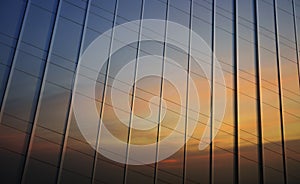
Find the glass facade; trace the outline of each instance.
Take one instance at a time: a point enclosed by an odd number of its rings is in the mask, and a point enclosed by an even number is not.
[[[300,31],[300,1],[295,0],[48,0],[2,0],[0,6],[0,183],[203,183],[300,183],[300,67],[299,63]],[[105,35],[108,42],[104,54],[108,56],[95,81],[95,97],[89,96],[89,92],[79,95],[87,101],[94,100],[99,114],[99,125],[89,133],[93,140],[91,144],[81,132],[74,111],[75,85],[77,77],[92,81],[88,75],[77,75],[81,56],[97,38],[111,30],[111,35]],[[124,153],[110,153],[123,156],[124,162],[116,162],[104,156],[97,151],[110,141],[102,138],[103,132],[101,126],[105,126],[115,137],[128,145],[123,148]],[[155,144],[157,148],[151,150],[157,162],[136,165],[128,164],[133,149],[130,145],[148,145]],[[155,56],[158,61],[159,76],[136,80],[145,68],[140,58],[149,55]],[[147,28],[143,27],[143,20],[158,19],[165,22],[165,28],[155,30],[157,35],[163,42],[147,40],[142,42],[148,35],[142,34]],[[168,32],[169,21],[185,26],[192,31],[180,35],[180,41],[185,44],[180,48],[169,43]],[[201,58],[193,58],[191,52],[197,52],[197,44],[192,42],[191,32],[196,33],[205,41],[221,65],[217,66],[211,54],[203,53]],[[128,28],[128,33],[138,41],[130,43],[111,55],[112,50],[124,40],[118,40],[123,33],[114,29],[134,20],[138,25]],[[165,148],[159,143],[172,134],[175,138],[169,144],[182,144],[183,146],[166,159],[159,160],[159,155]],[[212,142],[204,150],[199,150],[198,146],[204,131],[218,123],[222,123],[215,137],[210,136]],[[217,119],[216,110],[222,101],[219,93],[222,87],[226,92],[226,106],[223,119]],[[126,109],[121,103],[115,107],[111,95],[116,90],[124,96],[130,107]],[[134,61],[135,65],[131,66],[127,81],[117,78],[118,74],[129,61]],[[171,82],[163,79],[173,76],[183,89],[183,93],[179,93]],[[222,68],[225,81],[225,85],[216,81],[214,76]],[[154,127],[147,130],[138,130],[132,127],[137,126],[141,121]],[[194,60],[199,61],[210,69],[208,78]],[[201,111],[196,111],[191,105],[194,100],[201,100]],[[195,131],[189,135],[187,126],[196,121]],[[188,78],[192,78],[197,90],[197,94],[193,93]],[[115,108],[122,113],[124,124],[118,117]],[[185,131],[181,132],[174,129],[180,123]],[[92,68],[85,68],[86,73],[97,72]],[[179,66],[184,72],[172,73]],[[116,80],[121,88],[115,89],[113,84]],[[166,58],[177,61],[177,66]],[[131,87],[129,93],[123,90]],[[211,135],[216,129],[210,128]]]

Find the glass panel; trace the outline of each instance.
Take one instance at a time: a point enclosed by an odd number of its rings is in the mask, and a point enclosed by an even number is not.
[[[281,137],[279,101],[278,86],[278,75],[277,68],[275,40],[274,17],[273,3],[266,3],[268,2],[259,1],[258,7],[259,7],[258,13],[261,14],[266,15],[266,17],[260,16],[260,30],[259,35],[261,39],[259,51],[260,55],[261,74],[262,114],[262,123],[263,145],[264,179],[267,182],[283,182],[283,167]]]
[[[251,1],[239,1],[238,8],[239,18],[238,16],[239,39],[238,37],[239,59],[239,82],[238,86],[239,100],[239,106],[238,108],[239,116],[239,166],[240,182],[243,183],[248,182],[257,183],[259,179],[258,172],[258,130],[257,132],[258,120],[257,109],[256,88],[257,88],[255,72],[255,51],[254,28],[254,3]],[[240,28],[242,28],[242,32],[240,35]],[[249,173],[249,169],[254,172]]]
[[[41,182],[41,178],[42,179],[50,183],[55,183],[56,177],[56,167],[47,163],[31,158],[29,161],[28,170],[28,171],[24,180],[27,183],[37,183]],[[38,176],[40,177],[37,177]]]
[[[13,1],[9,1],[1,2],[0,15],[0,24],[6,26],[1,26],[0,30],[1,34],[2,34],[6,35],[10,37],[17,38],[17,36],[19,33],[22,18],[24,13],[24,9],[26,4],[26,1],[12,0]]]
[[[63,142],[62,136],[65,132],[66,121],[67,119],[70,100],[71,90],[74,74],[74,67],[68,63],[75,63],[77,62],[81,36],[82,32],[82,25],[85,11],[78,7],[63,1],[60,5],[60,11],[57,17],[57,21],[55,33],[51,41],[52,51],[47,59],[49,59],[45,70],[44,79],[44,87],[41,92],[40,97],[40,108],[36,117],[39,128],[35,129],[32,146],[32,151],[29,153],[30,157],[28,170],[26,173],[26,179],[31,180],[31,175],[42,172],[41,174],[48,172],[51,173],[54,169],[54,174],[48,176],[50,179],[55,181],[57,177],[57,168],[60,164],[59,162],[61,155],[62,142]],[[46,153],[40,152],[40,145],[56,150],[51,153],[51,160]],[[50,164],[48,167],[43,164],[38,166],[39,170],[35,170],[34,159],[37,159],[42,162]],[[45,141],[41,144],[35,142],[39,139],[39,135],[41,139],[54,140],[58,140],[55,144],[49,141]],[[58,66],[54,60],[58,58],[52,56],[57,56],[61,58]],[[48,129],[48,134],[43,134],[44,130],[40,128]],[[69,16],[73,17],[73,20],[68,19]],[[56,168],[49,168],[50,165]],[[72,16],[74,13],[78,16]],[[49,40],[52,37],[48,36]],[[43,180],[48,178],[44,177]]]
[[[233,162],[234,155],[233,154],[233,139],[234,141],[233,132],[234,128],[233,115],[234,110],[233,101],[233,96],[234,94],[232,90],[233,73],[233,38],[233,12],[232,8],[233,4],[233,1],[229,0],[224,1],[218,0],[216,2],[216,22],[215,43],[216,49],[215,53],[217,58],[220,63],[223,70],[226,84],[226,94],[227,92],[225,116],[223,120],[222,125],[213,141],[213,181],[217,183],[222,183],[226,182],[231,183],[233,182],[233,175],[234,171]],[[218,98],[216,97],[213,99],[215,100],[214,104],[218,104]],[[217,90],[219,84],[215,84],[215,90]],[[214,120],[216,122],[218,121]]]
[[[63,165],[63,169],[67,171],[76,173],[76,174],[84,176],[88,178],[90,178],[92,173],[93,161],[93,156],[91,156],[68,147],[66,150],[65,157]],[[74,160],[77,160],[75,163]]]
[[[125,0],[120,0],[118,3],[118,11],[117,15],[118,17],[116,22],[117,24],[121,24],[126,22],[134,20],[138,20],[140,17],[141,7],[142,1],[140,0],[132,0],[131,3],[129,3]],[[135,11],[132,11],[133,10]]]
[[[109,69],[105,100],[102,119],[103,124],[100,126],[104,126],[120,141],[127,144],[128,134],[128,127],[130,119],[130,109],[127,105],[131,104],[132,94],[132,90],[127,91],[127,89],[131,89],[133,83],[135,70],[135,65],[137,53],[137,42],[125,46],[116,51],[111,57],[109,61]],[[95,179],[98,181],[110,183],[122,183],[124,176],[124,164],[116,163],[109,160],[97,152],[98,156],[96,162],[96,168]],[[138,0],[132,1],[129,5],[127,1],[122,0],[118,2],[117,16],[116,19],[116,24],[122,24],[129,21],[140,19],[142,1]],[[125,161],[126,148],[125,144],[121,147],[119,147],[120,152],[118,153],[103,147],[109,141],[101,137],[103,131],[100,131],[99,149],[110,152],[115,155],[119,156],[121,160]],[[112,40],[112,47],[114,48],[123,43],[122,42],[123,37],[119,36],[124,34],[124,32],[115,31]],[[128,80],[118,77],[120,70],[130,62],[133,64],[129,66],[131,72],[126,76]],[[139,32],[138,24],[137,26],[128,28],[123,27],[129,35],[138,38]],[[112,91],[118,92],[118,96],[111,97]],[[111,99],[112,97],[118,104],[113,106]],[[122,116],[122,119],[119,119],[116,112]],[[132,172],[128,169],[127,169],[126,173]],[[101,70],[104,75],[106,70]],[[111,87],[114,83],[117,87]],[[126,101],[119,99],[129,99]],[[132,134],[133,129],[131,129]],[[104,69],[105,65],[102,69]]]
[[[60,147],[61,146],[57,144],[44,139],[44,138],[36,136],[32,144],[33,146],[31,152],[30,158],[32,158],[40,160],[48,164],[53,165],[57,165],[59,160]]]
[[[195,109],[189,109],[188,114],[188,123],[193,123],[197,122],[196,128],[187,143],[186,164],[186,177],[185,179],[186,183],[209,183],[210,159],[209,146],[203,150],[199,150],[199,144],[202,137],[206,128],[210,125],[209,116],[210,118],[210,87],[208,79],[204,72],[204,68],[201,68],[198,63],[205,65],[209,71],[205,71],[207,75],[211,75],[210,70],[211,57],[209,55],[211,54],[202,52],[198,53],[203,57],[199,58],[191,58],[190,63],[191,73],[190,77],[195,84],[197,92],[195,95],[191,90],[188,94],[189,96],[189,102],[199,100],[200,104],[200,112],[195,112]],[[212,10],[211,12],[212,3],[204,1],[193,1],[193,7],[192,30],[195,31],[206,43],[209,48],[211,45],[211,34],[212,28],[211,22]],[[192,49],[191,54],[193,56],[197,49],[194,44],[197,44],[192,42]]]
[[[280,38],[280,56],[281,76],[282,92],[283,110],[284,130],[286,150],[286,163],[287,168],[288,182],[296,182],[297,171],[300,167],[299,163],[300,159],[299,155],[295,154],[295,152],[299,151],[300,137],[295,135],[300,133],[300,128],[299,124],[300,116],[299,117],[300,111],[300,102],[299,79],[299,69],[297,64],[296,57],[294,23],[292,5],[292,1],[286,1],[278,0],[278,26]],[[294,159],[293,163],[290,159]]]
[[[31,123],[33,119],[34,114],[35,102],[37,98],[37,90],[36,90],[39,86],[41,81],[35,77],[32,76],[23,72],[16,70],[15,70],[10,87],[6,102],[4,109],[4,113],[5,113],[9,114],[26,122],[27,122]],[[23,91],[20,94],[19,91]],[[2,121],[6,121],[3,118]]]
[[[32,121],[34,111],[35,107],[35,102],[37,95],[37,90],[40,85],[40,80],[37,78],[41,69],[40,67],[43,65],[43,60],[39,58],[32,59],[32,57],[20,51],[16,58],[15,57],[16,66],[11,73],[13,76],[9,87],[7,90],[8,95],[4,105],[4,109],[3,112],[10,114],[25,121],[30,122]],[[35,45],[34,47],[38,50],[42,50],[47,49],[46,47],[49,41],[46,36],[49,32],[53,26],[53,22],[52,18],[54,15],[50,13],[31,5],[29,8],[28,16],[25,22],[24,29],[24,33],[20,39],[23,43],[27,40],[32,40]],[[31,35],[27,34],[28,32],[32,32],[33,28],[34,28],[37,38],[40,36],[40,39],[34,40]],[[34,65],[28,67],[28,62],[33,61]],[[36,21],[35,17],[40,17],[40,21]],[[19,92],[20,90],[24,92],[21,95]],[[41,29],[36,29],[35,27],[39,27]],[[23,72],[17,70],[17,69],[21,69]],[[27,66],[23,65],[27,62]],[[24,72],[33,72],[31,73],[25,73]],[[6,121],[3,118],[2,121]],[[21,49],[23,48],[21,44]],[[32,74],[36,76],[35,78]],[[42,22],[42,25],[39,24]],[[18,99],[17,101],[14,99]]]
[[[65,125],[66,117],[67,110],[69,101],[70,91],[51,83],[46,83],[45,86],[44,90],[41,104],[40,108],[40,112],[38,118],[38,125],[63,134]]]
[[[4,91],[6,86],[6,80],[9,73],[9,67],[8,67],[4,65],[0,64],[0,96],[2,97],[4,95]],[[2,104],[2,99],[1,97],[0,104]]]
[[[136,88],[134,106],[134,115],[132,121],[132,126],[136,127],[142,124],[146,125],[149,124],[149,127],[145,130],[140,130],[136,128],[132,128],[130,144],[141,145],[155,144],[157,137],[157,123],[159,115],[159,98],[160,94],[161,78],[158,76],[152,76],[140,77],[145,71],[146,67],[148,71],[152,69],[146,66],[147,61],[142,58],[146,56],[151,57],[151,66],[157,70],[162,71],[162,58],[156,56],[162,56],[163,48],[163,44],[153,41],[144,41],[140,43],[140,59],[138,60],[137,79],[139,79],[136,84]],[[144,180],[148,183],[152,183],[154,175],[154,168],[155,164],[146,165],[134,166],[132,165],[128,167],[129,171],[127,177],[127,182],[135,182],[138,180]],[[149,154],[155,155],[156,149],[151,149]],[[134,154],[130,148],[129,156]],[[155,160],[155,157],[151,158]]]
[[[184,126],[186,115],[184,108],[186,107],[186,101],[187,77],[186,72],[188,64],[188,56],[186,52],[188,50],[189,36],[188,34],[182,36],[180,40],[181,49],[175,45],[167,44],[165,49],[166,57],[163,76],[165,79],[163,85],[163,95],[162,97],[166,105],[162,107],[162,112],[166,113],[161,115],[161,126],[159,138],[160,142],[164,139],[169,138],[170,134],[174,135],[174,140],[168,144],[175,144],[182,145],[184,140],[184,132],[176,132],[175,127],[180,125]],[[166,159],[159,162],[158,165],[157,180],[174,183],[178,183],[182,182],[184,162],[184,147],[181,147],[178,151]],[[170,2],[168,20],[181,24],[189,28],[189,15],[185,12],[177,8],[176,6],[180,6],[184,10],[189,12],[190,2],[188,1],[171,1]],[[159,142],[158,147],[159,158],[160,156],[160,150],[167,149],[160,144]],[[167,42],[168,40],[168,34],[167,36]],[[177,67],[174,62],[178,65]]]
[[[46,11],[45,10],[40,8],[33,5],[31,5],[29,13],[26,22],[26,28],[28,29],[24,29],[23,37],[22,42],[24,42],[34,46],[35,47],[37,47],[42,50],[46,50],[48,46],[50,39],[49,35],[51,35],[53,25],[51,23],[54,19],[54,14]]]
[[[0,160],[3,165],[5,165],[5,167],[1,167],[0,170],[1,174],[0,175],[1,179],[6,182],[6,181],[14,183],[18,183],[20,179],[22,163],[24,158],[23,155],[3,149],[0,149]],[[1,140],[3,140],[2,138],[2,125],[0,125],[1,127],[0,129],[1,133]],[[19,142],[23,142],[25,140],[16,140]],[[2,143],[1,141],[1,145],[2,147]]]

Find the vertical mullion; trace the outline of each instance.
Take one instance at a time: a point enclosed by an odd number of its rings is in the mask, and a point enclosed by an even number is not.
[[[141,7],[140,17],[139,24],[138,36],[137,47],[135,62],[134,75],[133,83],[131,100],[130,109],[130,114],[128,128],[127,142],[125,159],[124,172],[123,179],[123,183],[125,184],[127,183],[128,165],[129,153],[130,147],[131,133],[131,129],[134,110],[134,105],[136,86],[136,80],[138,67],[138,63],[140,52],[140,43],[141,37],[142,27],[144,8],[144,0],[142,0]]]
[[[238,109],[239,109],[238,103],[239,95],[238,88],[239,78],[238,51],[238,0],[234,0],[234,42],[233,46],[234,52],[234,98],[234,183],[239,183],[239,116],[238,112],[239,113]]]
[[[184,139],[184,143],[183,168],[183,178],[182,183],[185,183],[186,177],[186,168],[187,144],[187,134],[188,128],[187,130],[188,124],[188,118],[189,100],[189,90],[190,68],[191,52],[191,48],[192,26],[193,8],[193,0],[190,0],[190,7],[189,26],[189,32],[188,51],[188,59],[187,72],[187,76],[186,95],[186,101],[185,124]]]
[[[24,13],[22,18],[20,27],[18,36],[17,37],[17,42],[16,46],[14,50],[13,56],[10,69],[8,74],[8,78],[6,82],[3,94],[3,98],[0,103],[1,110],[0,113],[0,124],[2,119],[4,111],[4,107],[6,103],[6,98],[7,100],[9,88],[11,84],[12,78],[14,72],[13,71],[15,68],[17,56],[19,52],[21,41],[21,40],[23,36],[24,29],[28,14],[30,4],[30,0],[27,0],[26,3]]]
[[[77,62],[75,72],[75,76],[73,77],[72,88],[71,86],[72,92],[72,93],[69,98],[69,103],[67,112],[67,116],[66,123],[63,136],[64,136],[61,151],[61,153],[58,164],[59,163],[58,168],[59,166],[57,173],[56,183],[60,183],[61,179],[62,172],[65,155],[67,145],[67,141],[69,133],[70,126],[72,113],[72,109],[75,93],[74,87],[76,87],[75,83],[76,84],[78,72],[78,67],[80,63],[80,57],[82,53],[83,49],[84,39],[86,31],[87,25],[87,21],[88,13],[90,8],[91,0],[87,0],[86,11],[84,17],[84,21],[82,31],[80,38],[80,45],[79,50],[77,56]]]
[[[54,40],[54,35],[56,34],[56,30],[58,22],[58,18],[60,13],[61,5],[61,0],[58,1],[55,15],[54,24],[52,30],[51,37],[50,35],[49,49],[47,53],[46,61],[45,66],[42,73],[42,81],[41,86],[38,90],[38,94],[37,103],[34,114],[33,124],[30,133],[29,142],[26,148],[24,165],[23,166],[21,179],[21,183],[24,183],[25,181],[25,177],[26,171],[28,167],[30,156],[31,151],[34,137],[37,124],[37,121],[40,108],[41,104],[42,94],[44,90],[46,81],[46,77],[45,77],[47,73],[50,61],[50,56],[52,52]]]
[[[260,42],[259,33],[259,22],[258,15],[259,17],[258,10],[258,4],[257,0],[254,0],[254,15],[255,27],[254,31],[255,41],[254,43],[255,47],[255,62],[256,82],[256,86],[257,108],[257,121],[258,141],[258,156],[259,172],[258,174],[260,183],[264,183],[264,179],[263,160],[263,156],[262,137],[263,139],[262,132],[262,121],[261,94],[261,85],[260,80],[261,82],[261,77],[260,72],[261,74],[260,67],[260,58],[259,45],[260,47],[259,40]]]
[[[295,37],[295,41],[296,53],[296,57],[298,69],[299,87],[300,89],[300,71],[299,56],[298,40],[297,24],[296,15],[296,5],[294,0],[292,0],[293,14],[294,27]]]
[[[278,89],[280,113],[280,117],[281,133],[282,152],[283,165],[284,169],[284,182],[287,183],[286,163],[285,144],[284,130],[284,126],[283,101],[282,89],[281,72],[281,64],[279,42],[278,24],[277,5],[277,0],[273,0],[274,16],[275,33],[276,47],[276,55],[277,65]]]
[[[91,183],[94,183],[95,180],[96,168],[98,157],[98,152],[100,137],[101,128],[102,124],[101,124],[103,116],[103,110],[105,102],[105,98],[107,89],[107,84],[109,76],[109,70],[111,58],[112,48],[113,41],[114,35],[114,28],[116,24],[117,13],[118,5],[118,0],[115,1],[114,11],[114,15],[112,25],[109,49],[108,54],[108,58],[107,62],[106,71],[104,82],[102,97],[102,101],[100,109],[99,118],[98,128],[96,137],[95,150],[93,161],[93,166],[92,170]]]
[[[209,183],[212,184],[213,182],[213,142],[212,138],[213,132],[214,111],[214,72],[215,46],[215,37],[216,19],[216,4],[215,0],[213,0],[212,3],[212,23],[211,46],[211,50],[212,48],[211,57],[211,81],[210,108],[210,139],[209,158]]]
[[[161,117],[162,105],[163,91],[164,77],[163,79],[164,73],[165,62],[166,56],[166,49],[167,33],[168,23],[169,5],[169,0],[167,0],[166,5],[165,24],[164,40],[163,47],[163,56],[161,76],[160,95],[159,107],[158,118],[157,132],[156,145],[156,151],[154,175],[154,183],[156,184],[157,182],[158,165],[159,149],[159,140],[161,128]]]

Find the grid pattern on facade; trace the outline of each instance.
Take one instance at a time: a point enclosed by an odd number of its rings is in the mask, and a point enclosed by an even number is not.
[[[27,0],[1,1],[0,12],[0,106],[0,160],[1,164],[0,180],[4,183],[72,183],[136,183],[140,182],[155,183],[297,183],[300,166],[300,79],[299,48],[300,2],[295,0],[133,0],[129,2],[124,0],[53,0],[49,1]],[[159,141],[168,136],[174,129],[173,120],[182,117],[185,128],[185,133],[178,132],[178,137],[183,137],[182,142],[187,139],[187,124],[191,121],[195,121],[189,114],[197,113],[199,117],[195,131],[184,147],[165,160],[151,164],[137,166],[117,163],[106,158],[89,146],[77,126],[73,110],[74,86],[79,58],[93,40],[108,30],[132,20],[140,20],[138,26],[130,30],[137,38],[138,42],[130,44],[108,58],[97,79],[96,98],[100,118],[120,140],[127,142],[125,162],[128,162],[131,144],[143,144],[156,143],[156,160],[160,151]],[[143,117],[148,112],[144,105],[150,102],[150,97],[157,96],[160,100],[152,105],[160,114],[148,123],[159,125],[146,135],[146,140],[140,139],[142,133],[127,127],[114,128],[118,125],[109,95],[113,87],[112,83],[116,74],[125,60],[135,60],[135,66],[132,70],[132,80],[135,81],[139,71],[139,57],[146,55],[162,55],[161,76],[150,81],[141,81],[134,84],[128,97],[131,110],[121,109],[128,119],[129,127],[137,121],[132,114]],[[194,49],[190,33],[180,38],[188,43],[188,53],[167,43],[168,20],[184,25],[198,34],[205,40],[220,63],[225,76],[227,99],[224,120],[214,119],[214,110],[218,105],[218,88],[222,85],[214,82],[215,71],[214,58],[210,55],[203,55],[202,62],[210,66],[211,87],[203,73],[194,63],[190,53]],[[172,85],[164,80],[165,72],[172,64],[167,63],[166,58],[176,59],[189,75],[181,76],[181,83],[186,90],[183,105],[172,92]],[[160,19],[166,22],[165,29],[158,31],[164,42],[142,42],[143,19]],[[198,146],[208,118],[212,116],[210,125],[220,121],[222,125],[217,135],[205,150],[199,151]],[[189,76],[195,81],[201,102],[201,112],[196,112],[189,108],[188,100],[196,98],[189,90]],[[109,48],[106,53],[108,57],[115,44],[122,41],[114,39],[117,32],[111,31]],[[98,129],[94,134],[96,148],[102,147],[100,119]],[[163,103],[167,103],[170,109],[164,109]],[[161,115],[164,111],[166,119],[162,120]],[[117,81],[124,85],[129,85],[123,81]],[[186,108],[183,114],[180,108]],[[94,72],[91,68],[85,69]]]

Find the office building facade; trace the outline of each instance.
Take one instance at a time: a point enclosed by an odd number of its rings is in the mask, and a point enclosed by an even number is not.
[[[300,1],[295,0],[114,0],[8,0],[0,2],[0,103],[1,107],[0,120],[0,183],[210,183],[296,183],[300,181],[300,68],[299,64],[300,28]],[[81,99],[87,99],[79,102],[83,109],[86,101],[94,100],[99,124],[84,134],[76,113],[76,81],[82,78],[95,82],[94,96],[90,96],[88,91],[79,94]],[[96,80],[90,78],[90,74],[98,71],[80,64],[82,56],[99,37],[107,40],[105,54],[107,59],[98,72]],[[130,164],[130,148],[144,145],[156,145],[148,153],[154,154],[154,161],[144,164]],[[136,80],[141,72],[152,68],[143,68],[142,59],[146,56],[156,56],[156,76],[146,77]],[[164,22],[165,27],[153,27],[160,40],[144,39],[146,29],[141,25],[148,20]],[[199,35],[212,53],[202,53],[201,57],[195,58],[192,53],[198,49],[192,41],[192,33]],[[122,42],[124,30],[118,32],[117,28],[127,23],[134,23],[125,35],[135,37],[135,41],[125,45],[112,54],[115,45]],[[114,145],[114,141],[101,138],[104,128],[125,145],[120,153],[105,149],[107,145]],[[160,159],[160,155],[167,149],[159,143],[172,135],[176,137],[166,145],[180,145],[180,147],[165,158]],[[131,61],[135,61],[128,73],[131,83],[117,75]],[[168,35],[170,31],[176,33],[183,46],[171,44]],[[173,24],[184,26],[188,31],[170,30]],[[88,128],[89,113],[93,109],[85,109],[86,121],[82,124]],[[142,122],[151,128],[139,130],[138,124]],[[193,108],[192,103],[200,101],[200,110]],[[221,70],[223,82],[216,81]],[[203,136],[208,129],[210,134],[204,141]],[[175,131],[178,124],[185,131]],[[199,150],[200,142],[208,144]],[[123,108],[123,102],[129,104],[129,108]],[[193,132],[188,129],[194,121]],[[177,66],[182,72],[175,73]],[[226,98],[226,107],[221,106]],[[118,113],[122,114],[123,119],[119,119]],[[223,118],[217,118],[220,111]],[[224,88],[225,94],[219,94]],[[173,64],[167,57],[178,64]],[[207,71],[200,66],[207,66]],[[79,68],[84,72],[79,75]],[[173,82],[180,86],[180,91]],[[109,155],[115,155],[113,159]],[[114,82],[118,83],[116,88]]]

